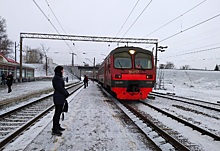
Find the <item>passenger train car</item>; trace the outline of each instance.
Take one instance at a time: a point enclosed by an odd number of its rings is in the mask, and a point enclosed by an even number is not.
[[[155,80],[155,70],[153,53],[151,51],[137,47],[118,47],[110,52],[109,54],[103,62],[98,70],[97,78],[99,83],[104,87],[108,89],[113,92],[116,97],[121,100],[142,100],[146,99],[154,86]]]

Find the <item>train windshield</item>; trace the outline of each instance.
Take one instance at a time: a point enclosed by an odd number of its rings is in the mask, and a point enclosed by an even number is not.
[[[115,68],[119,68],[123,69],[125,68],[127,69],[132,67],[131,55],[127,52],[122,52],[118,53],[115,53],[114,56],[114,66]]]
[[[152,69],[152,59],[150,54],[148,54],[139,52],[135,54],[135,68],[142,69]]]

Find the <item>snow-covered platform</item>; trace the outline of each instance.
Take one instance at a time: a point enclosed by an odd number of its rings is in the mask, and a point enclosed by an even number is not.
[[[73,95],[68,98],[69,104],[69,112],[65,113],[65,117],[64,121],[61,121],[61,125],[66,129],[61,136],[55,136],[51,135],[52,123],[52,119],[54,110],[48,114],[37,123],[28,130],[18,137],[15,141],[5,147],[4,151],[11,150],[56,150],[60,151],[67,150],[75,150],[79,151],[92,150],[118,150],[122,151],[133,150],[149,150],[148,142],[146,144],[146,140],[133,125],[127,124],[128,120],[124,120],[125,116],[102,92],[97,84],[90,81],[89,85],[86,89],[82,88]]]

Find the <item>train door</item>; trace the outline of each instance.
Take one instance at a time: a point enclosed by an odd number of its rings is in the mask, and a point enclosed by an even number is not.
[[[106,87],[110,86],[110,80],[111,82],[110,76],[111,78],[110,71],[110,59],[109,57],[105,63],[104,68],[104,87]]]

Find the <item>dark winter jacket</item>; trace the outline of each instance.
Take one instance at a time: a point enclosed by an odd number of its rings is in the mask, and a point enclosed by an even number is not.
[[[10,74],[6,77],[7,82],[5,83],[10,86],[11,86],[13,82],[13,76],[14,75]]]
[[[55,72],[55,76],[53,78],[52,83],[54,90],[53,98],[54,104],[64,104],[64,103],[66,99],[69,95],[68,91],[65,88],[64,79],[63,81],[62,74],[60,73]]]

